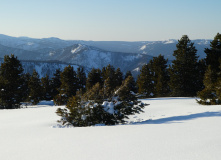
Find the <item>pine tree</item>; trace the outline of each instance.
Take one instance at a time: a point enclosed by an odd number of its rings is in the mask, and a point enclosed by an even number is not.
[[[124,81],[127,77],[131,76],[132,76],[132,75],[131,71],[127,71],[124,77]]]
[[[59,93],[59,91],[61,84],[61,70],[59,69],[57,69],[53,76],[51,81],[52,91],[52,98],[54,99],[56,95],[60,94]]]
[[[86,75],[84,69],[85,68],[77,68],[77,74],[78,86],[78,90],[82,90],[83,94],[85,92],[86,88],[86,78],[87,80]]]
[[[94,101],[96,103],[101,103],[104,98],[104,95],[102,87],[100,84],[101,83],[96,83],[93,87],[84,94],[83,95],[82,97],[81,95],[77,97],[79,97],[80,100],[80,98],[85,101]]]
[[[24,82],[22,86],[22,98],[23,96],[22,101],[24,102],[28,101],[28,99],[30,91],[29,86],[29,82],[31,77],[30,73],[26,73],[22,75],[22,78]]]
[[[30,91],[29,94],[28,100],[34,105],[37,105],[35,104],[39,103],[40,100],[42,100],[42,91],[41,82],[39,76],[39,74],[35,71],[37,70],[33,70],[33,72],[30,78],[29,84],[28,86]]]
[[[216,94],[218,99],[217,104],[221,104],[221,58],[220,60],[220,68],[219,66],[220,70],[220,73],[219,71],[218,76],[215,89],[216,89]]]
[[[115,72],[113,81],[114,83],[114,88],[113,86],[114,89],[120,86],[121,86],[123,79],[123,74],[120,69],[121,68],[117,68]]]
[[[114,91],[114,90],[112,86],[112,82],[110,78],[107,78],[104,83],[103,90],[104,94],[103,92],[104,96],[105,97],[103,98],[108,99],[110,100]]]
[[[143,64],[141,71],[140,70],[140,75],[138,75],[137,82],[138,90],[139,94],[142,94],[146,96],[144,97],[153,97],[153,91],[154,93],[153,86],[153,81],[152,77],[153,77],[150,70],[149,66],[146,63],[144,66]]]
[[[209,49],[207,48],[206,47],[205,52],[207,55],[205,60],[207,65],[207,70],[205,74],[204,81],[203,80],[205,88],[202,91],[198,92],[198,96],[202,99],[198,101],[198,102],[202,104],[221,104],[220,95],[220,81],[221,65],[220,67],[221,61],[221,34],[218,33],[214,38],[210,45],[211,48]]]
[[[168,60],[166,60],[161,54],[157,57],[155,57],[149,62],[150,70],[153,76],[153,87],[154,92],[153,93],[155,97],[169,96],[168,95],[170,90],[169,89],[169,84],[168,86],[169,81],[169,77],[167,68],[167,64]]]
[[[203,80],[205,87],[202,91],[198,92],[198,96],[201,100],[197,101],[201,104],[216,104],[216,101],[217,97],[215,88],[216,82],[216,73],[213,69],[212,71],[212,67],[209,65],[207,70],[205,74],[204,81]]]
[[[115,72],[115,68],[111,65],[109,64],[108,66],[102,69],[102,73],[103,81],[107,79],[108,78],[112,79],[110,80],[114,79]]]
[[[102,77],[103,83],[108,77],[110,79],[112,88],[115,89],[116,86],[115,81],[115,76],[116,78],[115,73],[115,68],[111,65],[109,64],[108,66],[102,69]]]
[[[52,100],[52,89],[51,80],[50,80],[48,75],[46,73],[46,76],[41,78],[42,93],[42,98],[45,100]]]
[[[86,89],[89,90],[97,83],[101,83],[99,84],[103,85],[103,83],[101,75],[101,70],[99,69],[95,69],[93,68],[88,74],[87,80],[86,83]]]
[[[23,97],[22,96],[24,81],[24,80],[22,77],[23,69],[21,64],[19,60],[12,54],[11,56],[7,56],[9,55],[4,56],[4,61],[5,62],[1,63],[0,76],[0,104],[1,108],[12,109],[21,107],[20,106],[20,102],[21,102]]]
[[[217,33],[217,35],[215,36],[213,41],[211,42],[209,50],[207,47],[205,50],[206,55],[207,53],[206,59],[206,63],[208,67],[210,65],[212,70],[216,71],[214,72],[218,72],[220,71],[219,66],[219,60],[221,57],[221,34]]]
[[[93,98],[85,98],[85,96],[81,97],[75,96],[71,97],[68,102],[66,107],[64,109],[58,108],[56,112],[62,118],[59,122],[63,125],[71,125],[80,127],[83,126],[89,126],[99,124],[112,125],[121,123],[125,123],[128,116],[137,113],[143,112],[144,104],[137,100],[134,94],[129,90],[130,83],[127,83],[131,80],[126,79],[115,94],[114,94],[109,102],[102,99],[96,101],[100,94],[99,92],[100,88],[100,83],[98,83],[89,91],[85,93],[89,96],[93,95]],[[129,79],[132,77],[128,77]]]
[[[197,91],[200,91],[204,89],[204,86],[203,81],[204,77],[207,67],[206,68],[206,63],[205,59],[202,59],[198,61],[197,69],[199,73],[199,74],[195,76],[198,76],[197,80],[198,80],[196,84]]]
[[[54,100],[55,104],[59,105],[64,104],[66,104],[69,98],[76,95],[77,89],[78,87],[76,73],[73,68],[73,67],[69,65],[70,66],[65,67],[63,72],[61,74],[61,85],[59,89],[59,95],[55,96]]]
[[[194,43],[191,42],[187,35],[184,35],[178,42],[177,46],[176,44],[177,49],[174,51],[173,56],[175,56],[175,60],[172,61],[172,65],[169,69],[170,81],[169,85],[172,92],[172,96],[195,96],[198,90],[198,89],[197,85],[199,72],[197,68],[198,63],[197,62],[198,57],[196,54],[197,51],[194,46]]]

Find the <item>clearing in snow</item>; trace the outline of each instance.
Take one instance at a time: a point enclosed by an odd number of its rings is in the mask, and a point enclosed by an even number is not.
[[[53,106],[50,102],[43,102],[36,106],[28,106],[28,108],[11,110],[0,110],[0,130],[1,134],[0,139],[0,156],[2,160],[81,160],[135,160],[219,160],[221,147],[221,105],[211,106],[204,106],[197,104],[195,98],[157,98],[153,99],[146,99],[142,101],[150,105],[145,108],[143,113],[131,116],[127,125],[86,127],[60,128],[56,121],[60,119],[55,113],[57,106]]]

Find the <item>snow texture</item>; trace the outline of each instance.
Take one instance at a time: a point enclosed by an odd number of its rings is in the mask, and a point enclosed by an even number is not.
[[[58,106],[47,105],[48,102],[43,102],[35,107],[31,106],[23,109],[7,110],[0,110],[0,130],[1,134],[0,139],[0,156],[2,160],[81,160],[114,160],[182,160],[219,160],[221,147],[221,105],[211,106],[202,106],[196,103],[195,98],[156,98],[154,99],[146,99],[141,101],[151,104],[145,108],[145,113],[130,116],[130,121],[127,125],[105,126],[99,124],[93,127],[78,127],[60,128],[56,121],[61,118],[54,114]]]

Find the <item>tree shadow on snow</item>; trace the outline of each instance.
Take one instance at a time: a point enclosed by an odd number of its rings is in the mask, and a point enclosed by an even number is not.
[[[196,97],[161,97],[159,98],[151,98],[141,99],[144,100],[152,101],[159,100],[180,100],[178,99],[182,100],[186,100],[195,99],[199,99]]]
[[[140,122],[135,122],[131,124],[163,124],[178,123],[182,123],[182,121],[190,120],[199,118],[212,117],[221,117],[221,112],[202,112],[204,113],[199,113],[187,115],[177,116],[163,118],[152,120],[151,119],[149,120],[144,121]]]

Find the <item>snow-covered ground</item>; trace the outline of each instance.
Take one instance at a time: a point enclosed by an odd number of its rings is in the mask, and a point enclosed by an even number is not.
[[[145,113],[134,115],[130,117],[130,123],[126,125],[86,127],[76,128],[59,128],[56,121],[60,118],[55,113],[57,106],[52,106],[51,103],[42,103],[37,106],[32,106],[23,109],[9,110],[0,110],[0,159],[3,160],[114,160],[205,160],[221,160],[221,105],[213,106],[202,106],[197,104],[194,98],[156,98],[143,100],[150,105],[145,108]]]

